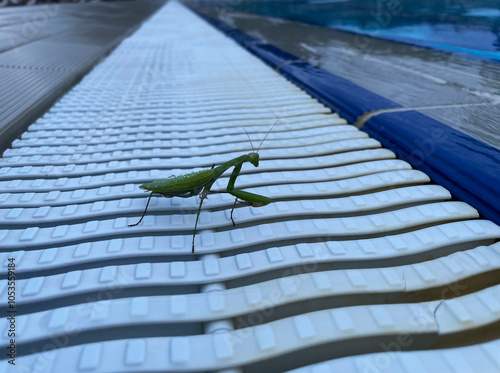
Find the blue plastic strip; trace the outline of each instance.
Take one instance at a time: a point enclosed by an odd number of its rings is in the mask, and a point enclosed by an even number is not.
[[[500,225],[500,151],[484,143],[416,111],[407,111],[382,114],[372,118],[366,122],[362,129],[416,168],[421,170],[431,177],[433,181],[448,189],[455,197],[468,203],[474,207],[486,218]]]
[[[376,95],[369,91],[343,78],[308,63],[302,63],[298,64],[291,64],[283,66],[280,71],[283,75],[351,123],[355,123],[360,115],[371,111],[388,108],[395,108],[400,107],[400,105],[381,96]]]
[[[418,169],[422,170],[434,181],[448,189],[454,196],[472,205],[486,218],[500,225],[500,151],[444,124],[415,111],[407,111],[382,114],[374,117],[367,121],[362,129]],[[402,107],[396,103],[363,88],[343,78],[305,62],[284,63],[301,59],[203,14],[199,14],[204,18],[274,68],[281,66],[279,70],[282,74],[324,104],[352,123],[365,113],[375,110]]]

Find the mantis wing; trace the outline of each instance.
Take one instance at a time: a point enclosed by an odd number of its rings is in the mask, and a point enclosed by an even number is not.
[[[178,196],[182,195],[191,196],[199,193],[204,185],[208,183],[212,178],[214,173],[212,169],[208,170],[204,170],[177,176],[172,176],[166,179],[157,180],[152,182],[141,185],[140,188],[156,193],[164,194],[166,196]]]

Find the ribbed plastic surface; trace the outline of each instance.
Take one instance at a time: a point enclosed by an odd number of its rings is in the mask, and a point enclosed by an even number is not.
[[[4,151],[19,134],[24,131],[29,124],[46,110],[55,101],[143,20],[161,5],[162,1],[129,1],[110,4],[51,4],[36,6],[0,8],[0,24],[0,85],[2,92],[0,99],[0,154]]]
[[[176,2],[170,2],[122,44],[21,136],[0,161],[0,272],[5,279],[10,257],[16,262],[16,369],[0,360],[0,372],[166,372],[200,371],[269,372],[297,369],[301,372],[419,372],[430,371],[459,372],[500,370],[498,351],[500,245],[500,226],[478,218],[477,211],[461,201],[452,201],[448,190],[432,184],[425,174],[416,170],[323,106]],[[257,147],[276,120],[280,119],[260,149],[260,167],[244,164],[236,187],[271,197],[274,202],[262,208],[239,207],[234,211],[235,229],[229,219],[234,197],[224,194],[210,195],[201,212],[194,256],[191,252],[191,240],[199,199],[153,197],[143,223],[130,229],[142,213],[148,196],[137,186],[146,182],[205,168],[253,151],[246,133]],[[214,184],[214,190],[224,191],[229,178],[225,175]],[[0,334],[0,345],[5,351],[10,342],[7,333]],[[7,280],[1,280],[0,297],[7,300]],[[6,318],[0,319],[0,330],[7,330],[10,324]],[[8,311],[6,302],[0,304],[2,316]]]

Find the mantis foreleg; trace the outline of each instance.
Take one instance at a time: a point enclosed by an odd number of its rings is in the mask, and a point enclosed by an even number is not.
[[[270,203],[271,199],[267,197],[260,195],[239,190],[234,189],[234,185],[237,177],[238,177],[242,167],[242,163],[235,165],[235,166],[230,178],[227,188],[227,192],[231,194],[236,197],[235,202],[231,211],[231,218],[234,228],[235,224],[232,215],[239,198],[241,203],[254,207],[258,207],[266,205]]]

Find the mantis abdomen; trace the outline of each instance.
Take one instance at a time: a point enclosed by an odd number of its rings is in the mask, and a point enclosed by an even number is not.
[[[155,193],[180,193],[182,194],[195,188],[201,187],[208,183],[212,178],[214,174],[213,169],[208,170],[204,170],[176,176],[172,176],[166,179],[156,180],[152,182],[141,185],[140,188]]]

